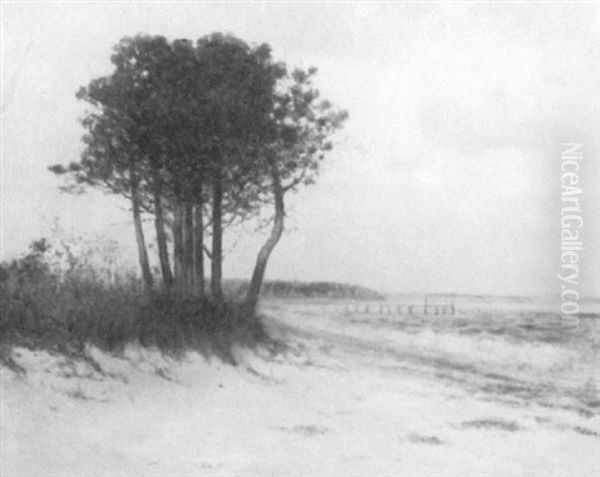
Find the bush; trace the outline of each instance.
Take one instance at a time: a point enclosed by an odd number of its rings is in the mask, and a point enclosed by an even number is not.
[[[119,284],[108,284],[93,273],[81,273],[61,275],[53,273],[45,259],[46,243],[41,241],[33,244],[28,255],[3,266],[5,273],[0,273],[0,344],[47,348],[63,352],[82,353],[87,343],[111,351],[122,349],[127,343],[138,343],[143,346],[155,346],[165,352],[177,354],[192,348],[207,354],[215,354],[232,362],[231,348],[234,343],[253,344],[266,339],[266,335],[257,320],[249,319],[241,305],[234,302],[217,304],[190,294],[162,291],[146,292],[137,279],[120,280]]]

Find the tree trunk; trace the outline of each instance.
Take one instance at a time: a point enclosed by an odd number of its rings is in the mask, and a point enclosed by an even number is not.
[[[157,191],[154,196],[155,220],[155,225],[157,240],[160,263],[164,286],[170,289],[173,285],[173,276],[170,265],[164,221],[164,215],[162,205],[162,200],[160,195]]]
[[[194,230],[195,234],[194,247],[194,286],[199,297],[204,298],[204,289],[205,285],[204,280],[204,240],[203,219],[202,202],[201,198],[195,206],[194,213]]]
[[[211,292],[214,299],[218,302],[222,302],[222,233],[222,204],[223,194],[221,177],[215,179],[213,187],[212,231],[212,247],[211,270]]]
[[[179,204],[175,204],[174,209],[173,234],[173,245],[174,267],[175,282],[176,286],[180,291],[185,287],[184,267],[183,260],[184,260],[183,227],[183,207]]]
[[[153,285],[153,279],[149,264],[141,218],[139,193],[136,179],[132,177],[131,192],[131,197],[136,240],[138,251],[138,257],[144,283],[147,290],[151,289]]]
[[[184,223],[183,227],[184,233],[184,255],[183,259],[185,288],[188,290],[193,290],[194,286],[194,242],[195,236],[194,232],[193,213],[193,206],[191,202],[186,202],[184,206]]]
[[[246,308],[252,319],[254,319],[257,306],[263,282],[267,264],[270,255],[280,239],[284,229],[284,219],[285,215],[284,208],[284,194],[278,173],[274,167],[272,169],[273,189],[275,200],[275,215],[272,229],[269,237],[259,252],[249,287],[246,299]]]

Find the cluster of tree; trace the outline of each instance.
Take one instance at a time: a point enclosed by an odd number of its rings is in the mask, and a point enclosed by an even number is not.
[[[271,233],[258,255],[246,299],[249,310],[255,310],[269,257],[284,230],[284,198],[286,193],[313,182],[323,156],[331,149],[331,136],[343,123],[348,115],[321,98],[312,83],[316,68],[288,70],[285,64],[273,60],[270,47],[265,44],[253,47],[230,35],[212,34],[197,41],[183,40],[168,41],[165,37],[140,35],[123,39],[116,45],[111,59],[116,68],[111,75],[93,80],[76,94],[92,106],[83,119],[85,149],[79,162],[50,167],[55,174],[68,174],[80,185],[89,185],[130,199],[143,279],[149,289],[154,286],[142,224],[142,213],[153,214],[162,280],[165,287],[191,291],[203,296],[205,292],[205,258],[210,259],[210,293],[216,301],[222,300],[223,231],[228,226],[257,216],[264,207],[272,207]]]

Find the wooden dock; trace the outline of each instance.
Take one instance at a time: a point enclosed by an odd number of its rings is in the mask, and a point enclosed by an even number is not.
[[[380,302],[353,302],[336,305],[328,305],[329,308],[333,307],[336,312],[349,315],[354,314],[368,314],[391,315],[455,315],[456,311],[454,302],[444,303],[431,303],[426,295],[422,303],[414,303],[410,304],[390,301]]]

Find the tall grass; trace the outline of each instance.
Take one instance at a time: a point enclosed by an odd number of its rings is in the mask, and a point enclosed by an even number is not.
[[[70,353],[82,353],[88,344],[110,351],[118,350],[131,343],[147,346],[155,346],[165,352],[177,354],[189,349],[197,350],[206,354],[215,354],[232,362],[231,347],[236,343],[251,345],[268,339],[258,320],[250,320],[240,304],[232,301],[218,304],[194,295],[162,290],[150,292],[144,290],[139,280],[131,276],[118,276],[109,283],[91,267],[71,267],[66,271],[53,269],[48,259],[50,248],[45,240],[32,243],[30,253],[24,257],[1,266],[5,273],[0,273],[0,343],[3,347],[15,345],[50,349]]]

